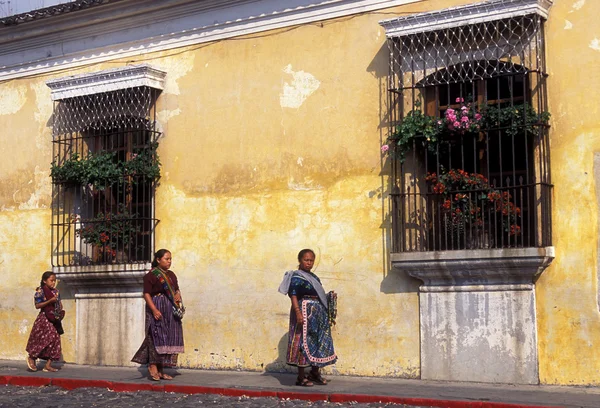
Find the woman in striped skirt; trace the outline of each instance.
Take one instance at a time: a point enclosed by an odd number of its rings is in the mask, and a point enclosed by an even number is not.
[[[173,379],[170,375],[164,373],[164,367],[174,367],[177,363],[178,354],[184,352],[183,332],[181,319],[182,311],[178,316],[174,313],[177,309],[184,311],[176,275],[169,269],[172,261],[172,253],[164,248],[156,252],[151,271],[144,276],[143,282],[144,286],[143,295],[146,302],[146,336],[140,348],[131,360],[140,364],[148,364],[150,379],[156,381]]]

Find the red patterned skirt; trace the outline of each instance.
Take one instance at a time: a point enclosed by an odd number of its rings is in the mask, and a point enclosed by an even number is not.
[[[33,325],[27,345],[26,350],[31,358],[58,361],[61,355],[61,343],[60,336],[52,323],[47,318],[43,312],[40,312]]]

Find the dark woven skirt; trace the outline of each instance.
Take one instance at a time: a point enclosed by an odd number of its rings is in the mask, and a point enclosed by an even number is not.
[[[150,309],[146,307],[146,336],[141,346],[134,356],[131,361],[140,364],[156,364],[168,367],[173,367],[177,365],[178,354],[184,352],[184,348],[182,323],[173,316],[172,305],[166,296],[161,295],[157,295],[152,298],[155,305],[162,314],[162,320],[155,320]]]

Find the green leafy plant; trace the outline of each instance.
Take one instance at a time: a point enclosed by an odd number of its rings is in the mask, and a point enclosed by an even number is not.
[[[96,189],[102,190],[115,184],[129,181],[135,183],[139,181],[144,182],[153,182],[160,179],[160,162],[157,151],[158,143],[151,143],[149,147],[135,149],[130,160],[124,161],[118,160],[116,153],[103,151],[95,153],[89,152],[85,158],[76,153],[59,165],[56,161],[51,164],[51,170],[50,175],[55,183],[70,183],[80,185],[91,185]]]
[[[155,142],[150,144],[150,148],[139,149],[135,149],[131,159],[123,164],[124,173],[128,176],[136,177],[141,180],[147,182],[157,181],[160,177],[160,166],[161,164],[157,153],[158,143]]]
[[[504,131],[508,136],[516,136],[526,133],[534,134],[538,126],[547,124],[551,115],[547,112],[537,113],[530,104],[522,104],[504,107],[483,105],[479,106],[466,101],[462,98],[457,98],[456,103],[461,105],[460,109],[447,108],[443,117],[438,117],[426,115],[421,111],[421,101],[415,101],[415,109],[409,111],[400,124],[396,126],[381,149],[382,153],[393,155],[403,162],[407,153],[414,148],[425,148],[433,153],[437,153],[440,143],[451,140],[455,136],[467,135],[496,129]]]

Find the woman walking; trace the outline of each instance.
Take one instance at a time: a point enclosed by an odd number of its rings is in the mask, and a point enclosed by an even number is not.
[[[298,367],[298,377],[295,385],[309,387],[315,384],[325,385],[329,382],[320,375],[320,368],[334,363],[338,360],[334,350],[330,327],[332,323],[331,317],[335,315],[334,306],[335,292],[326,294],[318,277],[311,272],[315,259],[315,253],[310,249],[304,249],[298,254],[299,270],[286,272],[278,291],[290,297],[291,301],[287,355],[287,364]],[[309,374],[305,375],[305,367],[311,367]]]
[[[43,272],[40,284],[34,295],[34,302],[36,309],[41,309],[33,325],[26,348],[28,354],[27,361],[27,366],[30,371],[37,371],[36,359],[48,360],[43,369],[44,372],[55,372],[59,370],[51,366],[53,361],[58,361],[61,356],[61,342],[60,335],[63,334],[62,324],[61,322],[65,315],[65,311],[63,310],[59,292],[56,288],[56,275],[52,272]]]
[[[148,364],[150,379],[155,381],[166,380],[172,380],[171,376],[164,373],[164,367],[176,367],[178,354],[184,352],[183,332],[181,320],[185,311],[180,292],[176,275],[170,269],[172,261],[172,253],[164,248],[156,252],[152,265],[152,270],[145,275],[143,279],[144,286],[143,293],[146,304],[146,336],[140,348],[133,357],[131,361],[141,364]]]

